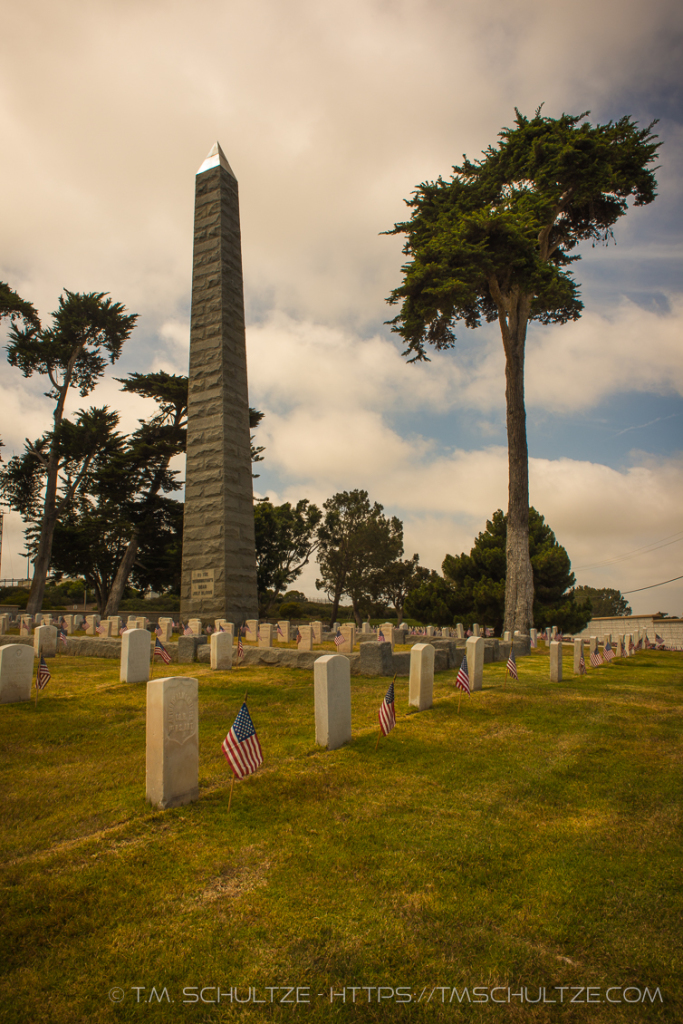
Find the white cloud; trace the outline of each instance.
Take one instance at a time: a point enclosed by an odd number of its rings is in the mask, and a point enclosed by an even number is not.
[[[527,405],[566,412],[593,407],[606,397],[632,390],[683,394],[683,361],[681,357],[681,339],[683,335],[683,298],[671,296],[671,312],[663,314],[643,309],[624,297],[616,309],[608,313],[586,310],[580,320],[566,325],[539,328],[533,331],[528,348],[526,379]]]

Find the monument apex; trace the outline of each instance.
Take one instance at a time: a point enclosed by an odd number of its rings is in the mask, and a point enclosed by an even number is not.
[[[243,289],[238,182],[219,144],[214,145],[196,175],[189,382],[188,425],[181,595],[181,617],[223,617],[238,624],[258,614]]]

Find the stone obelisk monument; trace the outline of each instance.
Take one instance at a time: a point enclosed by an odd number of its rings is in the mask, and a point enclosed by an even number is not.
[[[224,618],[237,624],[258,615],[243,290],[238,191],[237,179],[219,145],[215,145],[198,171],[196,181],[190,351],[186,487],[184,513],[181,598],[181,617]]]

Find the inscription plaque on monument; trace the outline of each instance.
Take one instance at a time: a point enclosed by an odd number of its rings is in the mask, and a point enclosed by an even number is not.
[[[193,570],[191,580],[191,599],[209,597],[214,597],[214,569],[209,570]]]

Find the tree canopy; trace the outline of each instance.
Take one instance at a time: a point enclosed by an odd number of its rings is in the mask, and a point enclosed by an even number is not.
[[[476,539],[470,553],[457,556],[447,555],[442,566],[444,575],[454,588],[453,611],[465,624],[471,625],[474,620],[491,625],[498,634],[504,625],[505,580],[507,568],[506,548],[507,517],[498,509]],[[529,545],[534,585],[534,621],[540,626],[558,625],[562,631],[574,632],[584,627],[591,618],[591,602],[577,600],[573,591],[575,580],[567,550],[559,545],[551,528],[546,524],[543,516],[532,507],[529,511]]]
[[[514,127],[501,130],[498,145],[487,148],[482,159],[455,166],[452,180],[421,183],[407,204],[413,210],[410,220],[396,224],[390,234],[405,233],[403,284],[392,292],[388,301],[402,306],[390,325],[407,342],[404,354],[411,361],[427,359],[428,345],[440,351],[455,346],[454,325],[460,321],[470,328],[498,321],[506,359],[506,398],[509,469],[509,489],[505,628],[526,630],[533,622],[533,577],[529,552],[528,458],[524,398],[524,354],[528,322],[562,323],[579,318],[583,306],[570,267],[580,257],[576,250],[581,241],[608,241],[617,220],[627,212],[629,198],[636,206],[651,203],[657,194],[653,165],[659,145],[651,131],[655,122],[642,129],[627,116],[595,127],[585,120],[587,114],[543,117],[540,107],[531,119],[517,111]]]
[[[318,531],[320,579],[316,581],[317,589],[326,591],[332,598],[330,622],[335,621],[342,595],[347,594],[352,602],[356,622],[360,625],[362,614],[369,609],[376,586],[376,572],[403,554],[403,525],[397,517],[386,518],[383,514],[383,505],[369,502],[368,491],[355,490],[350,492],[339,492],[324,503],[324,517]]]
[[[267,499],[256,503],[254,508],[257,576],[260,613],[265,614],[267,608],[301,573],[317,546],[316,529],[322,517],[321,509],[303,498],[294,507],[288,502],[276,507]]]
[[[575,588],[574,592],[577,599],[589,600],[592,605],[592,617],[625,616],[629,616],[633,613],[631,607],[619,590],[608,588],[594,588],[583,585]]]
[[[28,461],[35,460],[38,472],[29,475],[35,482],[42,475],[44,491],[41,498],[34,493],[31,498],[34,504],[39,500],[42,506],[36,546],[33,580],[27,610],[32,614],[40,610],[50,563],[54,531],[58,515],[58,488],[60,471],[69,473],[64,461],[72,425],[63,419],[65,404],[70,388],[77,388],[82,398],[91,392],[104,372],[108,361],[112,364],[119,358],[123,344],[133,330],[138,315],[127,314],[122,303],[115,303],[103,293],[73,293],[65,290],[52,317],[52,327],[46,328],[27,310],[19,311],[23,326],[13,320],[10,327],[7,355],[10,365],[18,367],[26,378],[35,373],[46,376],[49,382],[46,396],[54,401],[53,429],[34,445],[29,442],[23,460],[28,472]],[[14,491],[7,489],[7,475],[2,478],[2,488],[12,507],[21,509],[13,503]],[[73,441],[78,442],[79,428],[76,423]],[[5,294],[4,302],[15,301]]]

